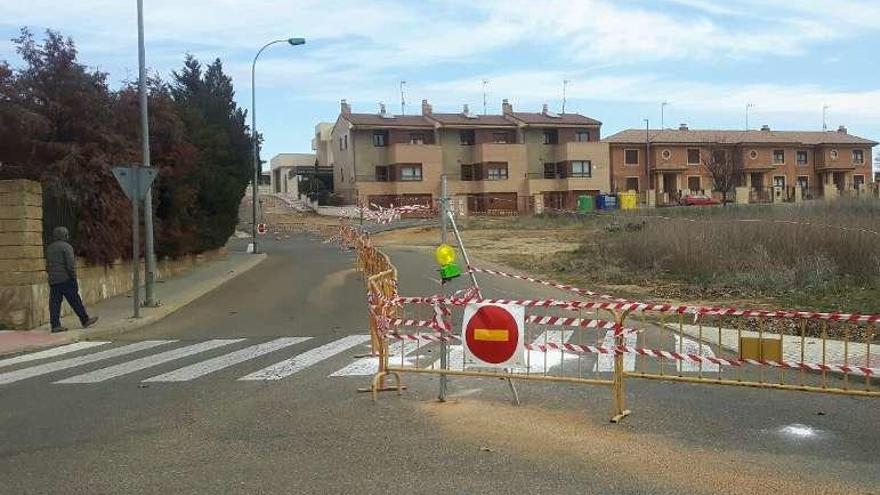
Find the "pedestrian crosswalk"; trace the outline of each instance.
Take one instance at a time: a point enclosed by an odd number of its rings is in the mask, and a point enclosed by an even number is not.
[[[370,376],[378,372],[379,362],[376,356],[353,357],[367,353],[370,338],[365,333],[334,338],[298,336],[269,339],[220,338],[201,341],[151,340],[132,342],[93,341],[75,343],[0,360],[0,386],[38,378],[56,385],[84,385],[126,380],[149,383],[179,383],[203,379],[210,375],[223,375],[224,379],[240,382],[269,382],[287,379],[306,370],[327,363],[321,370],[329,379]],[[516,373],[547,373],[553,370],[565,372],[565,368],[604,373],[613,372],[613,357],[609,355],[578,355],[554,350],[545,352],[531,350],[526,352],[526,366],[510,370]],[[413,341],[397,341],[389,345],[389,365],[438,369],[440,352],[439,345]],[[563,343],[576,339],[573,329],[547,330],[528,340],[536,344]],[[468,365],[461,345],[448,345],[448,369],[463,370]],[[711,347],[688,339],[681,340],[676,336],[670,343],[687,351],[708,356],[713,355]],[[678,364],[678,372],[696,372],[717,371],[717,366],[706,365],[702,368]],[[626,354],[624,358],[625,371],[636,369],[636,355]],[[601,345],[614,346],[614,334],[608,331]],[[636,334],[628,334],[625,345],[635,346]],[[567,361],[578,361],[575,366],[567,365]]]

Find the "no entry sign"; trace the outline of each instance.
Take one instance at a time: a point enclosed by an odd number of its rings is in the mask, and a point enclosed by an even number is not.
[[[463,338],[465,353],[465,360],[480,366],[504,368],[503,367],[523,366],[523,350],[524,310],[523,306],[481,303],[469,304],[465,307],[463,322]]]
[[[266,224],[264,223],[260,223],[257,228],[257,232],[262,235],[266,234],[268,229]]]

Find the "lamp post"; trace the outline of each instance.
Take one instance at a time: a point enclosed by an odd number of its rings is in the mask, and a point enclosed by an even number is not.
[[[258,254],[257,241],[257,209],[260,166],[258,155],[255,98],[255,69],[256,63],[260,55],[265,49],[274,44],[281,43],[287,43],[293,46],[301,45],[305,44],[305,38],[288,38],[282,39],[274,40],[266,44],[258,51],[253,60],[252,67],[252,104],[251,108],[252,122],[253,159],[254,173],[252,183],[252,241],[254,254]]]

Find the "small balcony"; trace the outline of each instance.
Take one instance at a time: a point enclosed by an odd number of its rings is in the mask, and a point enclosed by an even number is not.
[[[496,162],[517,163],[526,163],[526,148],[524,144],[506,143],[485,143],[474,146],[474,161],[478,163]]]

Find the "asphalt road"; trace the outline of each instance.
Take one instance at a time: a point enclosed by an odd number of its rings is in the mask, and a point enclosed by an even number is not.
[[[510,407],[505,383],[492,379],[451,379],[451,402],[436,404],[436,379],[408,375],[405,396],[385,395],[375,404],[355,389],[368,383],[369,375],[340,375],[366,348],[355,335],[366,335],[365,290],[349,254],[305,236],[283,241],[266,240],[267,261],[160,322],[107,344],[17,364],[0,364],[0,493],[683,493],[880,493],[880,400],[640,381],[628,381],[627,400],[635,414],[620,425],[607,424],[611,396],[606,388],[567,385],[519,384],[522,407]],[[438,293],[430,253],[399,248],[391,254],[400,271],[402,293]],[[512,280],[485,280],[487,296],[538,296],[551,293]],[[131,346],[156,346],[124,351]]]

